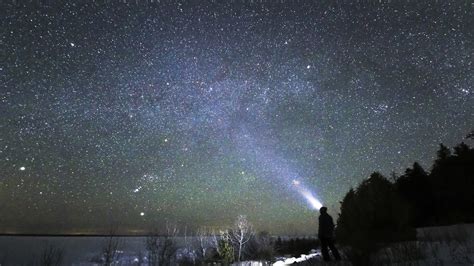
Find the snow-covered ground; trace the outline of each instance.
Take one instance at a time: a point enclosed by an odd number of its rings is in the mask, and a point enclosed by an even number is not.
[[[417,241],[405,242],[394,244],[379,251],[375,257],[378,264],[391,265],[470,265],[474,265],[474,224],[457,224],[459,225],[433,227],[417,229]],[[12,265],[28,264],[32,261],[33,257],[39,255],[40,250],[49,245],[60,247],[64,250],[64,264],[69,265],[93,265],[94,260],[100,253],[104,241],[104,237],[36,237],[0,236],[0,265],[5,258]],[[120,259],[121,265],[137,265],[139,253],[144,257],[144,237],[124,237],[124,244],[120,253]],[[304,254],[298,257],[285,258],[281,257],[275,258],[274,266],[294,264],[305,265],[318,265],[321,261],[320,250],[313,250],[308,254]],[[272,265],[270,262],[245,261],[234,265],[243,266],[263,266]],[[346,260],[336,265],[350,265],[350,263]],[[177,239],[178,245],[183,244],[184,239]]]
[[[320,252],[315,250],[313,250],[307,255],[303,254],[299,257],[297,258],[293,257],[289,258],[278,258],[278,260],[273,264],[274,266],[289,265],[297,263],[301,263],[307,261],[311,259],[313,260],[317,258],[320,258],[321,256]]]
[[[417,229],[417,241],[405,242],[394,244],[381,250],[374,256],[374,260],[377,265],[417,265],[421,266],[440,265],[474,265],[474,224],[459,224],[457,225],[420,228]],[[321,256],[319,251],[313,250],[309,255],[302,255],[298,258],[277,258],[277,261],[272,265],[278,265],[305,264],[309,259],[311,263],[305,265],[318,265],[321,260]],[[339,264],[346,265],[351,265],[348,261],[343,261]]]
[[[381,250],[377,254],[376,259],[380,264],[401,265],[409,264],[422,266],[427,265],[468,265],[472,266],[474,263],[474,224],[460,224],[456,225],[420,228],[417,229],[417,241],[405,242],[395,244]]]

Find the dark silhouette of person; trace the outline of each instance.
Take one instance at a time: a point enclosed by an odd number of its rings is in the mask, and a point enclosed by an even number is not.
[[[319,224],[318,235],[321,245],[321,250],[322,256],[324,261],[331,261],[328,248],[330,249],[332,254],[336,260],[340,260],[341,258],[339,253],[337,249],[334,244],[334,223],[332,218],[327,212],[327,207],[321,207],[320,209]]]

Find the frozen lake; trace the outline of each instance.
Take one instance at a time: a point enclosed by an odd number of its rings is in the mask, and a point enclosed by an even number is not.
[[[62,249],[64,253],[64,258],[63,262],[68,265],[84,265],[91,261],[92,258],[100,256],[103,247],[107,237],[85,236],[0,236],[0,264],[5,263],[8,265],[18,265],[29,264],[35,261],[44,249],[50,245]],[[145,254],[145,241],[146,237],[140,237],[124,236],[120,238],[123,244],[120,250],[123,251],[122,257],[132,259],[140,253]],[[184,246],[185,242],[184,237],[176,237],[177,246]],[[185,240],[192,244],[192,238],[189,237]]]

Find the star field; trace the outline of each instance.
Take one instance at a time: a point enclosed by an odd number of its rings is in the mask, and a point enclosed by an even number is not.
[[[450,146],[457,143],[472,129],[474,119],[473,30],[473,4],[469,1],[295,1],[252,3],[248,1],[176,1],[122,1],[68,2],[60,4],[49,1],[28,3],[4,1],[1,5],[0,116],[0,213],[0,228],[5,232],[103,232],[112,224],[118,224],[124,232],[145,231],[171,220],[189,228],[230,225],[238,214],[245,214],[258,228],[286,234],[313,233],[316,229],[316,214],[294,188],[305,186],[335,214],[345,193],[375,170],[388,175],[393,171],[401,172],[415,160],[426,166],[430,164],[440,141]]]

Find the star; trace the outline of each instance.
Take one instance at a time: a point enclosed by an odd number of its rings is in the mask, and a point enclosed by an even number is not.
[[[57,1],[48,1],[48,7],[38,12],[8,4],[0,24],[3,33],[2,48],[6,55],[0,67],[4,85],[0,91],[0,159],[0,202],[13,202],[1,207],[10,219],[0,219],[0,232],[67,233],[79,228],[100,234],[110,221],[123,221],[125,231],[165,228],[167,218],[195,227],[223,226],[241,213],[255,218],[255,228],[278,234],[312,234],[316,229],[307,211],[319,201],[329,206],[337,206],[347,192],[376,170],[387,176],[394,172],[402,173],[413,160],[429,167],[439,143],[458,143],[462,135],[472,130],[472,58],[465,48],[472,43],[469,10],[461,1],[445,4],[440,1],[419,1],[416,7],[393,1],[371,4],[323,5],[317,1],[307,1],[303,4],[272,5],[263,0],[258,9],[231,1],[224,5],[210,4],[206,1],[186,1],[179,6],[154,0],[144,11],[108,1],[107,13],[93,1],[62,5]],[[424,31],[415,22],[421,19],[432,24]]]

